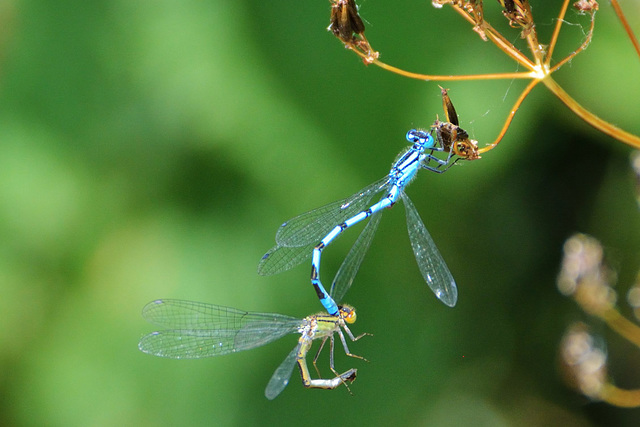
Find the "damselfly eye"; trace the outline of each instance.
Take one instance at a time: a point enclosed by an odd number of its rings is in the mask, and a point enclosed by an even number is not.
[[[352,310],[345,310],[345,313],[344,318],[345,322],[351,324],[355,323],[357,317],[356,314],[355,309],[350,309]]]
[[[408,131],[406,135],[406,138],[408,142],[415,143],[419,141],[420,139],[420,137],[417,130],[413,129],[412,129]]]
[[[412,129],[407,132],[406,137],[407,141],[413,144],[416,144],[428,148],[434,146],[434,141],[432,136],[427,132],[420,130]]]

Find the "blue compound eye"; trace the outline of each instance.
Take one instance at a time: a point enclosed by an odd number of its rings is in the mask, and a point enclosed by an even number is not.
[[[424,147],[429,148],[434,146],[434,140],[432,136],[427,132],[414,129],[412,129],[407,132],[406,137],[407,141],[414,144],[418,144]]]
[[[414,143],[418,142],[420,138],[419,133],[420,132],[415,129],[412,129],[408,131],[406,135],[406,138],[408,142]]]

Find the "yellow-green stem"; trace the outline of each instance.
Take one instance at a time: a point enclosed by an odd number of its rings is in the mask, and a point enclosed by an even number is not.
[[[640,149],[640,137],[627,132],[608,122],[602,119],[584,108],[567,93],[548,75],[542,79],[542,83],[568,107],[572,111],[579,117],[592,126],[602,132],[610,136],[635,148]]]

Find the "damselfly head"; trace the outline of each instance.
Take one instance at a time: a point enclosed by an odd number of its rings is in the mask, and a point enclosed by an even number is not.
[[[346,323],[351,324],[355,323],[357,317],[356,314],[355,308],[352,307],[348,305],[342,305],[340,306],[339,307],[339,315]]]
[[[414,148],[428,148],[434,146],[434,139],[428,131],[412,129],[407,132],[406,137],[407,141],[414,144]]]

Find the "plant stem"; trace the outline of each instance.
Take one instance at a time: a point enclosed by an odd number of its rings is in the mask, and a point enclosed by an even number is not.
[[[592,126],[602,132],[612,137],[637,149],[640,149],[640,137],[627,132],[604,120],[587,110],[583,107],[558,85],[550,75],[542,79],[542,83],[568,107],[573,112],[579,117]]]

